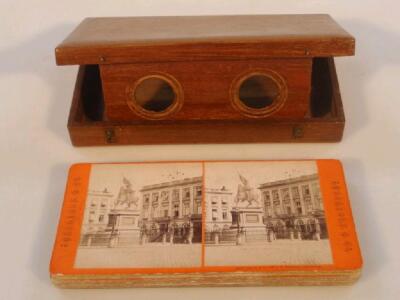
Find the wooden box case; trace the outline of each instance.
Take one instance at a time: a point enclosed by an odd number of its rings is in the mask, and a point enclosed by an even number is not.
[[[216,143],[312,141],[337,141],[341,139],[344,125],[342,106],[332,56],[354,55],[354,39],[327,15],[266,15],[258,16],[141,17],[137,18],[87,18],[56,48],[56,58],[59,65],[78,64],[82,66],[79,73],[68,126],[73,144],[79,146],[109,144]]]

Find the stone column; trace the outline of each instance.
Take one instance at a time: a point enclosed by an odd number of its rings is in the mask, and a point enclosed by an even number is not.
[[[169,240],[170,244],[173,244],[174,234],[174,229],[173,227],[170,235],[170,242]]]
[[[182,218],[183,214],[183,188],[180,188],[179,191],[179,218]]]
[[[172,190],[169,190],[168,192],[169,208],[169,212],[168,216],[171,218],[173,218],[174,213],[173,212],[173,206],[172,202],[173,204],[172,194],[173,194]]]
[[[190,244],[192,244],[192,242],[194,234],[193,224],[188,225],[191,227],[189,227],[188,242]]]
[[[275,209],[273,201],[272,190],[270,189],[266,189],[268,190],[264,190],[269,194],[270,205],[269,207],[270,213],[271,211],[270,217],[276,217]]]
[[[303,195],[302,187],[301,184],[298,184],[297,186],[298,188],[300,199],[301,206],[302,210],[302,214],[305,215],[306,215],[307,211],[306,212],[306,207]]]
[[[151,222],[153,219],[153,215],[152,217],[153,211],[153,200],[152,193],[150,193],[149,208],[149,216],[148,218]]]
[[[219,233],[218,232],[214,232],[214,242],[216,245],[219,244]]]
[[[281,194],[281,190],[279,189],[277,189],[279,201],[280,212],[281,216],[283,214],[285,214],[285,209],[283,201],[283,198]]]
[[[315,219],[315,239],[319,241],[320,239],[320,233],[321,231],[319,221],[318,219]]]
[[[311,185],[312,184],[308,183],[307,184],[309,191],[310,195],[311,211],[313,211],[315,206],[314,203],[312,191]]]
[[[313,209],[314,210],[316,210],[319,206],[319,205],[316,200],[315,197],[313,186],[312,182],[309,183],[310,193],[311,201]]]
[[[195,187],[191,187],[193,188],[189,188],[190,195],[189,206],[189,214],[194,214],[193,208],[194,206],[194,201]]]
[[[297,207],[295,202],[294,199],[292,192],[292,186],[288,186],[289,191],[290,203],[291,208],[292,212],[292,214],[297,215]]]

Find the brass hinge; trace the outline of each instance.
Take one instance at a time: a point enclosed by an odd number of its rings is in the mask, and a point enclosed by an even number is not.
[[[304,131],[303,126],[299,125],[295,125],[292,130],[292,137],[296,139],[301,138],[304,136]]]
[[[116,137],[115,132],[113,128],[108,128],[106,129],[105,130],[105,139],[107,144],[115,143],[116,141]]]

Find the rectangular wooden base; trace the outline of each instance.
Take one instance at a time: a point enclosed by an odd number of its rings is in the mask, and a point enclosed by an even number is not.
[[[187,121],[181,120],[163,120],[109,121],[104,119],[104,104],[100,77],[98,65],[91,65],[81,66],[79,69],[68,122],[68,127],[72,144],[76,146],[145,144],[184,144],[207,143],[253,143],[276,142],[338,142],[342,138],[345,121],[342,103],[333,58],[313,58],[312,77],[311,102],[307,117],[299,119],[293,119],[277,120],[273,118],[241,120],[194,120]]]

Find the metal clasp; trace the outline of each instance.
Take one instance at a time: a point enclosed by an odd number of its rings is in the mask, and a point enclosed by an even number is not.
[[[105,139],[107,144],[114,143],[116,142],[116,138],[114,129],[112,128],[108,128],[106,129],[105,130]]]
[[[297,125],[296,124],[293,128],[292,133],[292,137],[296,139],[298,138],[302,138],[304,135],[304,131],[303,126]]]

